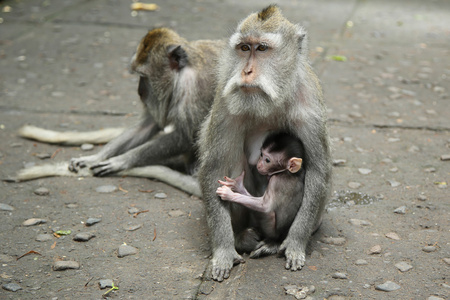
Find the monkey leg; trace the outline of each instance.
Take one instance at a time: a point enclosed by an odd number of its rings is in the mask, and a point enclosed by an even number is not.
[[[240,253],[249,253],[256,249],[257,246],[261,240],[261,237],[259,232],[257,232],[255,228],[247,228],[235,235],[235,247],[239,254]]]

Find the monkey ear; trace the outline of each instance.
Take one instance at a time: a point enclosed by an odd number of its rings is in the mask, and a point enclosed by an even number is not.
[[[170,67],[173,70],[180,70],[186,66],[188,62],[188,57],[186,51],[180,46],[182,45],[172,45],[167,48]]]
[[[307,48],[307,39],[306,37],[307,33],[305,29],[301,26],[297,24],[296,26],[297,28],[297,39],[300,52]]]
[[[290,171],[288,172],[294,173],[298,172],[301,168],[302,163],[302,159],[300,158],[292,157],[294,158],[289,159],[288,163],[288,167],[286,168]]]

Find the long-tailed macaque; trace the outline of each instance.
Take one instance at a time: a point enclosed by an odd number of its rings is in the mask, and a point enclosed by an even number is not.
[[[255,197],[248,192],[243,184],[244,172],[234,180],[226,176],[224,181],[218,180],[222,186],[217,189],[217,193],[223,200],[241,204],[251,210],[251,218],[249,226],[257,233],[262,241],[256,244],[249,257],[253,258],[277,253],[279,246],[286,236],[291,225],[301,205],[303,197],[305,172],[301,168],[304,152],[302,142],[287,133],[275,133],[267,137],[261,148],[261,154],[256,166],[258,173],[268,178],[268,184],[263,196]],[[247,244],[256,241],[250,239]]]
[[[223,46],[223,41],[209,41],[205,40],[189,42],[170,29],[164,28],[158,28],[148,32],[138,46],[136,54],[132,58],[130,70],[140,76],[138,92],[144,107],[144,114],[141,122],[136,126],[127,130],[103,147],[101,151],[94,155],[71,159],[69,166],[70,171],[76,172],[81,168],[90,167],[94,175],[101,176],[127,169],[146,165],[165,164],[169,160],[182,155],[190,165],[194,161],[195,153],[194,144],[200,125],[210,109],[214,96],[214,73],[218,54]]]
[[[235,249],[249,233],[249,209],[241,205],[221,200],[216,191],[219,186],[217,180],[225,176],[235,178],[245,170],[244,183],[246,189],[251,195],[259,196],[263,195],[267,185],[267,179],[254,170],[265,135],[271,132],[286,132],[299,139],[304,145],[305,174],[303,199],[286,237],[280,247],[280,253],[284,253],[286,259],[285,268],[293,271],[301,269],[305,262],[305,252],[310,236],[320,223],[324,208],[331,189],[331,164],[329,142],[326,124],[326,115],[320,83],[309,65],[306,47],[306,32],[301,26],[293,24],[283,17],[278,6],[271,5],[257,13],[251,14],[238,25],[237,30],[230,38],[226,48],[220,58],[218,69],[218,84],[212,109],[202,127],[199,143],[200,149],[200,161],[199,180],[206,206],[212,246],[211,273],[213,279],[219,281],[229,277],[233,264],[244,260]]]
[[[214,96],[216,67],[219,53],[225,45],[225,41],[215,40],[201,40],[189,42],[169,28],[158,28],[149,31],[139,44],[136,52],[131,61],[130,70],[140,76],[138,92],[144,107],[142,120],[135,126],[124,131],[120,129],[103,130],[91,132],[57,132],[26,125],[19,132],[20,136],[45,142],[70,145],[86,143],[103,143],[115,137],[96,154],[72,159],[68,165],[71,172],[64,170],[64,164],[38,166],[21,170],[13,180],[19,181],[51,176],[67,176],[81,174],[85,176],[92,175],[99,176],[112,175],[118,172],[122,175],[155,177],[155,172],[159,172],[168,168],[150,168],[135,170],[130,169],[137,167],[159,165],[173,165],[170,163],[182,161],[188,168],[188,174],[195,160],[195,141],[201,124],[210,110]],[[197,185],[196,180],[186,177],[187,183],[179,182],[180,174],[172,173],[171,180],[165,179],[164,174],[156,174],[159,180],[173,184],[178,187]],[[199,189],[194,187],[195,194],[200,194],[195,191]]]

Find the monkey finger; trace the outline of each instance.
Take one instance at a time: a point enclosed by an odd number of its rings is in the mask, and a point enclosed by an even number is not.
[[[78,173],[78,168],[76,168],[71,162],[68,167],[69,171],[73,172],[74,173]]]

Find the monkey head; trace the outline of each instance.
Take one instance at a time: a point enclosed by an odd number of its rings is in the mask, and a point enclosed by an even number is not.
[[[266,149],[262,149],[260,157],[257,164],[257,169],[260,174],[265,176],[267,175],[269,176],[286,171],[288,171],[293,174],[298,172],[301,168],[302,164],[302,158],[292,157],[290,158],[286,157],[286,153],[280,152],[270,152]]]
[[[286,90],[291,91],[293,82],[288,78],[293,78],[297,69],[291,66],[299,65],[298,61],[305,60],[304,42],[306,33],[302,27],[291,23],[283,17],[279,8],[274,4],[259,12],[251,14],[239,24],[235,33],[230,37],[227,48],[222,58],[219,68],[219,78],[219,82],[226,82],[221,95],[227,101],[227,106],[231,114],[235,115],[244,114],[266,117],[276,109],[280,110],[284,108]]]

